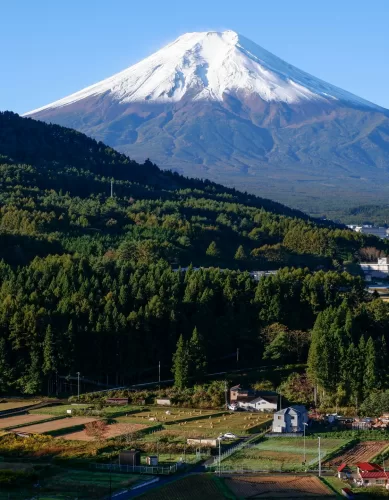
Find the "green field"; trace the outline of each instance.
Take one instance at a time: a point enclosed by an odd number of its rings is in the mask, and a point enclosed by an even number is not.
[[[178,424],[169,425],[165,428],[169,430],[181,431],[187,437],[217,437],[222,433],[231,432],[239,436],[262,431],[270,424],[272,417],[267,414],[258,413],[252,414],[240,413],[233,413],[200,420],[192,420]]]
[[[99,472],[80,470],[61,469],[57,467],[51,468],[46,472],[40,474],[39,487],[29,486],[19,490],[18,488],[2,488],[0,492],[0,500],[7,500],[37,497],[41,500],[54,498],[63,500],[76,498],[85,500],[94,499],[100,499],[110,494],[110,480],[112,492],[130,487],[139,482],[143,482],[151,478],[150,477],[137,475],[112,473],[111,475],[107,472]]]
[[[243,449],[232,455],[222,462],[223,467],[227,468],[245,468],[257,470],[295,470],[304,469],[303,463],[304,457],[304,445],[303,438],[295,437],[297,438],[270,438],[264,439],[257,444]],[[326,438],[321,440],[321,456],[323,460],[325,455],[337,449],[346,443],[346,440]],[[309,465],[318,462],[318,441],[315,439],[306,439],[306,464]]]
[[[209,418],[213,419],[215,416],[219,416],[223,414],[223,412],[218,411],[195,409],[164,408],[158,407],[148,407],[148,408],[135,412],[128,416],[121,416],[117,418],[117,422],[122,423],[140,423],[144,424],[153,423],[154,425],[161,424],[169,424],[177,422],[186,421]]]

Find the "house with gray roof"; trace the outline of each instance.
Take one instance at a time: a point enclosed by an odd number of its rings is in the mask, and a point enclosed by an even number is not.
[[[295,433],[304,431],[304,424],[308,424],[308,414],[306,408],[302,405],[294,405],[281,410],[274,413],[273,418],[272,432],[279,433]]]

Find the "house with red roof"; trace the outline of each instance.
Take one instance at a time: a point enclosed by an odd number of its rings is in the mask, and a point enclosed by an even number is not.
[[[346,463],[342,463],[337,469],[337,471],[339,479],[348,479],[350,478],[352,474],[352,470],[351,469]]]
[[[389,472],[385,471],[382,467],[377,464],[366,462],[361,462],[356,464],[357,467],[358,481],[359,484],[366,487],[371,486],[379,486],[388,487],[389,481]]]

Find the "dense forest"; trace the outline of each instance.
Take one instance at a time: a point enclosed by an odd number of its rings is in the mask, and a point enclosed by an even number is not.
[[[12,113],[0,113],[0,392],[19,391],[30,394],[55,390],[56,376],[75,373],[119,385],[146,379],[161,361],[166,376],[173,365],[178,366],[177,350],[182,353],[198,351],[199,355],[184,382],[200,379],[200,372],[230,367],[239,348],[241,365],[308,363],[310,382],[339,401],[364,397],[372,387],[386,388],[387,370],[382,360],[388,340],[388,306],[366,294],[357,264],[366,254],[386,253],[388,244],[325,221],[317,221],[277,203],[202,180],[188,179],[171,172],[164,172],[147,160],[142,166],[98,142],[72,130],[19,117]],[[276,275],[254,280],[248,270],[281,269]],[[354,380],[357,359],[365,359],[358,381]],[[362,374],[368,374],[368,385]]]

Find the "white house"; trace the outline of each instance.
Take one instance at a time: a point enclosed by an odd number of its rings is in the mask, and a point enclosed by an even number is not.
[[[304,424],[308,424],[308,415],[307,411],[305,407],[301,405],[294,405],[274,413],[273,420],[272,431],[276,433],[287,433],[304,432]]]
[[[389,260],[388,256],[383,258],[379,258],[377,263],[371,262],[364,262],[360,263],[361,268],[364,273],[366,277],[387,278],[389,275]]]
[[[238,402],[238,406],[241,408],[248,410],[263,411],[276,411],[277,409],[277,403],[275,402],[268,401],[261,397],[257,397],[257,398],[250,400],[252,401],[244,402]]]

